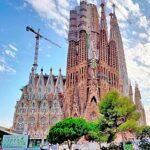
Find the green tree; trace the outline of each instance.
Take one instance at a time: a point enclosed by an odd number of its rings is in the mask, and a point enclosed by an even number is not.
[[[61,144],[65,142],[67,142],[68,146],[68,147],[70,150],[72,149],[72,145],[73,143],[78,141],[80,138],[88,133],[88,125],[85,119],[81,118],[65,118],[65,119],[57,123],[53,126],[50,128],[49,133],[47,137],[48,141],[52,144],[57,144],[55,143]]]
[[[89,141],[94,141],[99,143],[100,148],[101,150],[101,144],[102,142],[106,142],[108,137],[108,135],[104,134],[101,129],[102,125],[101,125],[103,122],[102,118],[97,122],[88,122],[88,133],[85,137],[86,140]]]
[[[140,141],[140,146],[141,150],[146,150],[150,149],[150,126],[143,126],[138,130],[137,137]]]
[[[118,133],[121,133],[123,142],[124,142],[124,132],[127,131],[133,132],[137,130],[138,126],[137,121],[139,120],[140,116],[140,114],[135,110],[137,110],[137,106],[127,97],[121,97],[118,92],[114,91],[111,91],[106,95],[100,103],[99,105],[99,109],[101,114],[103,118],[103,123],[101,123],[100,128],[103,133],[108,136],[107,142],[109,143],[113,141],[116,137],[117,132]]]

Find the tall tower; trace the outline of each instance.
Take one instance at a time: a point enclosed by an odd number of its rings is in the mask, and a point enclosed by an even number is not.
[[[140,112],[141,116],[139,122],[139,126],[146,125],[146,117],[144,108],[141,100],[141,96],[140,91],[138,85],[139,84],[136,84],[135,89],[135,104],[136,104],[138,108],[138,112]]]
[[[122,39],[118,23],[115,11],[115,5],[113,5],[113,38],[116,44],[117,54],[118,52],[118,58],[119,74],[119,84],[121,93],[125,96],[128,96],[129,92],[128,94],[129,89],[128,80],[127,70],[126,66],[125,57],[123,45]]]
[[[100,83],[101,88],[100,91],[100,97],[102,98],[109,89],[108,80],[108,36],[107,25],[107,21],[105,13],[105,5],[104,1],[102,1],[101,5],[101,9],[100,26],[100,33],[99,37],[100,39],[99,44],[100,42],[99,53],[99,64],[100,80],[101,78]]]
[[[92,117],[96,116],[96,113],[98,113],[98,110],[90,113],[87,112],[93,109],[88,109],[90,105],[89,98],[89,96],[92,100],[92,95],[88,93],[93,93],[94,89],[90,89],[91,85],[96,84],[95,90],[96,94],[94,96],[93,94],[93,101],[92,101],[94,106],[93,108],[95,109],[96,104],[99,99],[99,94],[97,94],[100,91],[97,89],[98,83],[96,78],[97,72],[97,64],[99,52],[98,48],[99,36],[99,18],[97,9],[95,5],[91,4],[87,4],[87,2],[85,1],[81,1],[79,6],[75,8],[76,9],[70,11],[70,18],[69,39],[68,53],[67,64],[66,87],[66,97],[64,107],[65,112],[65,116],[79,116],[88,118],[90,117],[85,115],[88,114],[93,113]],[[75,101],[77,102],[78,100],[78,106],[80,109],[76,109],[76,111],[77,112],[73,112],[72,105],[73,107]]]
[[[129,93],[129,97],[132,101],[133,103],[133,94],[131,82],[130,81]]]
[[[66,87],[66,93],[64,107],[65,116],[75,116],[87,118],[89,120],[95,120],[99,112],[97,104],[104,96],[108,91],[112,89],[116,89],[120,92],[119,85],[119,80],[118,57],[117,48],[114,38],[113,40],[114,30],[114,16],[112,13],[111,18],[110,38],[108,41],[108,35],[107,22],[105,12],[105,4],[104,0],[101,4],[101,14],[100,21],[97,8],[94,4],[89,4],[85,1],[81,1],[79,6],[74,9],[70,11],[70,19],[69,36],[68,57],[67,64]]]

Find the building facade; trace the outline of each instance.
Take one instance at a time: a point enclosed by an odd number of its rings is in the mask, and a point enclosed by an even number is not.
[[[122,40],[115,11],[115,6],[112,13],[110,13],[110,28],[108,32],[107,19],[105,12],[105,4],[103,1],[101,4],[101,13],[100,18],[96,6],[92,4],[88,4],[87,1],[81,1],[79,6],[72,10],[70,12],[69,40],[67,64],[66,85],[66,92],[64,108],[65,108],[65,116],[75,116],[87,118],[89,120],[95,120],[99,112],[98,109],[97,104],[103,97],[107,92],[114,89],[118,91],[123,95],[129,95],[128,80],[123,47]]]
[[[43,69],[41,69],[41,73],[39,74],[34,73],[34,69],[32,69],[29,79],[29,83],[21,89],[22,93],[22,95],[19,101],[17,101],[14,117],[13,128],[14,132],[22,134],[26,134],[30,135],[30,139],[36,139],[37,141],[32,140],[34,141],[32,142],[37,142],[38,140],[39,143],[44,142],[44,138],[46,141],[46,137],[50,126],[51,126],[65,117],[62,109],[63,105],[64,98],[65,92],[65,78],[61,73],[61,68],[59,71],[59,75],[55,77],[52,73],[52,69],[50,69],[50,71],[49,75],[45,74],[43,74]]]
[[[67,116],[83,117],[91,121],[96,120],[99,113],[98,107],[97,105],[108,91],[113,90],[117,90],[121,95],[128,96],[133,100],[132,86],[128,84],[128,78],[125,60],[123,45],[120,31],[115,11],[115,6],[110,16],[110,28],[108,32],[107,19],[105,12],[105,2],[101,3],[100,17],[96,5],[87,3],[87,0],[82,0],[76,8],[70,11],[69,31],[68,40],[68,52],[66,73],[66,77],[61,75],[61,69],[58,76],[54,76],[51,68],[49,75],[43,73],[43,68],[40,74],[35,73],[34,68],[31,71],[28,84],[22,88],[22,95],[19,101],[17,101],[15,113],[14,115],[13,130],[18,133],[24,133],[29,134],[31,139],[37,139],[42,140],[46,139],[47,134],[50,126]],[[138,104],[139,110],[143,115],[140,125],[145,124],[145,114],[144,109],[141,104],[141,98],[139,92],[136,86],[135,97],[135,103]]]

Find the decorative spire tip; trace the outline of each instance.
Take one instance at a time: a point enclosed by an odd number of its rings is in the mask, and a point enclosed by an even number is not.
[[[50,68],[50,72],[52,72],[52,68]]]
[[[113,8],[113,14],[115,14],[115,10],[116,6],[113,2],[113,6],[112,4]]]
[[[59,70],[60,74],[61,72],[61,67]]]

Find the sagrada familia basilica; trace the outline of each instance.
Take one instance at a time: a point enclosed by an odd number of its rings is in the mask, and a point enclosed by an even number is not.
[[[113,8],[113,12],[110,13],[110,28],[108,32],[107,19],[105,12],[105,3],[101,2],[101,13],[99,17],[97,6],[93,4],[89,4],[86,0],[81,0],[80,5],[70,11],[69,31],[68,40],[68,52],[66,72],[66,76],[62,76],[60,68],[58,76],[53,75],[51,68],[49,74],[44,74],[42,68],[40,74],[37,74],[33,67],[31,71],[28,84],[21,89],[22,93],[20,100],[17,102],[14,116],[13,129],[16,133],[25,133],[29,134],[31,139],[45,140],[50,126],[51,126],[65,117],[71,116],[78,117],[83,117],[91,121],[96,120],[99,113],[98,108],[98,104],[106,93],[111,90],[117,90],[121,95],[130,97],[138,107],[138,111],[141,113],[141,117],[139,121],[139,125],[145,125],[146,121],[144,108],[142,104],[140,91],[137,84],[136,84],[134,93],[132,90],[132,86],[129,82],[126,66],[123,44],[121,35],[115,11],[115,7]]]

